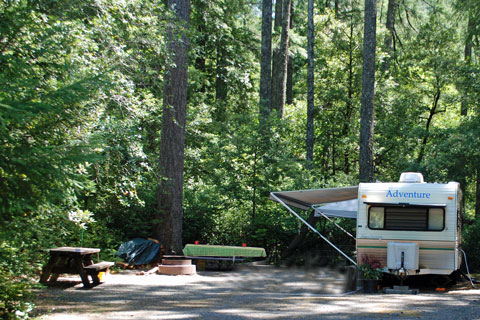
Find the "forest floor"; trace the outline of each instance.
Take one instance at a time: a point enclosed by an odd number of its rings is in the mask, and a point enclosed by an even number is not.
[[[37,320],[66,320],[89,319],[97,320],[151,319],[347,319],[480,319],[480,290],[466,290],[466,285],[460,290],[452,290],[445,292],[422,292],[418,295],[366,294],[361,293],[343,294],[344,276],[340,273],[325,269],[302,269],[280,268],[264,265],[246,265],[237,267],[232,271],[202,271],[190,276],[171,276],[154,274],[137,276],[135,271],[129,270],[106,276],[103,283],[91,289],[83,289],[81,282],[74,277],[65,279],[58,285],[44,289],[38,289],[36,293],[36,304],[39,312]]]

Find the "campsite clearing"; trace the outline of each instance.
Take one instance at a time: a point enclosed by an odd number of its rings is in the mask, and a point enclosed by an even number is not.
[[[61,286],[38,290],[36,303],[41,313],[39,320],[113,319],[283,319],[395,319],[400,317],[404,319],[480,319],[479,290],[462,290],[438,293],[430,292],[417,295],[354,294],[342,295],[343,276],[336,272],[324,269],[313,269],[309,270],[280,268],[264,265],[242,265],[230,272],[201,272],[192,276],[169,276],[153,274],[144,276],[137,276],[134,271],[129,270],[107,276],[104,283],[90,290],[83,289],[81,283],[75,278],[76,282],[66,282]]]

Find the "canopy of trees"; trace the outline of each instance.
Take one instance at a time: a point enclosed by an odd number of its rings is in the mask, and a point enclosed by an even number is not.
[[[184,1],[118,0],[8,0],[0,2],[0,312],[4,318],[16,310],[29,310],[27,289],[45,261],[45,249],[59,245],[100,247],[104,255],[112,257],[121,242],[133,237],[164,236],[165,200],[158,199],[177,191],[175,217],[183,217],[183,238],[170,240],[178,248],[179,241],[237,245],[243,243],[266,248],[272,261],[280,258],[299,228],[295,218],[267,198],[270,191],[356,185],[360,179],[360,138],[365,2],[357,0],[300,1],[294,0],[191,0],[188,16],[175,17]],[[396,181],[402,171],[421,171],[429,182],[460,181],[464,192],[466,250],[472,257],[472,263],[480,266],[478,247],[480,208],[480,4],[471,0],[376,0],[376,10],[367,17],[376,21],[374,67],[373,124],[370,153],[374,180]],[[180,83],[170,80],[178,75],[182,79],[186,109],[184,120],[168,94]],[[185,143],[182,165],[168,167],[167,144]],[[307,236],[299,251],[325,250],[324,244],[314,236]],[[182,132],[184,141],[167,139],[167,125]],[[174,43],[188,53],[188,64],[179,63]],[[319,226],[329,237],[338,235],[324,222]],[[183,179],[183,187],[170,185],[169,179]]]

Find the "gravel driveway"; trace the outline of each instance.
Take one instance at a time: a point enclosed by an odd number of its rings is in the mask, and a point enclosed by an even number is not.
[[[129,271],[108,275],[102,284],[90,290],[83,289],[81,284],[75,277],[70,280],[77,280],[76,285],[53,287],[38,291],[36,304],[43,315],[38,318],[43,320],[52,319],[72,320],[81,319],[117,320],[130,319],[327,319],[476,319],[480,319],[480,290],[462,290],[438,293],[421,293],[417,295],[353,294],[343,295],[343,275],[327,270],[298,270],[259,265],[240,266],[231,272],[201,272],[192,276],[168,276],[156,274],[137,276],[134,271]]]

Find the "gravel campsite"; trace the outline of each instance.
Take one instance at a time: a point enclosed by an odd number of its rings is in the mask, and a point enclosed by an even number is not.
[[[452,288],[446,292],[422,291],[417,295],[344,293],[344,275],[328,269],[298,269],[257,264],[238,265],[233,271],[201,271],[194,275],[169,276],[156,274],[138,275],[138,270],[125,270],[108,275],[103,279],[103,283],[91,289],[84,289],[78,277],[62,278],[57,285],[37,290],[36,299],[39,320],[113,319],[117,320],[130,319],[390,319],[480,319],[480,290],[470,289],[466,285],[459,289]]]

